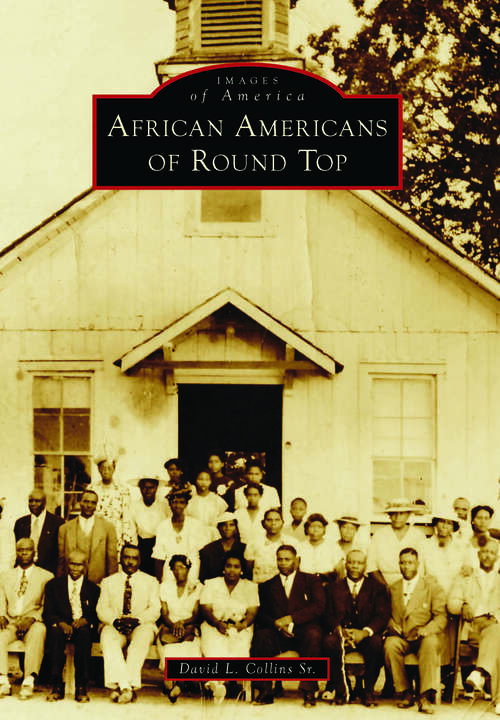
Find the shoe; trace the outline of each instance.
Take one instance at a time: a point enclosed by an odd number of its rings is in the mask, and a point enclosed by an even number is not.
[[[65,692],[64,691],[64,687],[60,685],[55,685],[50,693],[46,697],[46,701],[51,702],[59,701],[64,699]]]
[[[425,714],[434,714],[434,708],[431,702],[430,701],[426,696],[422,696],[419,701],[418,711]]]
[[[372,692],[365,691],[363,699],[363,705],[366,707],[374,707],[378,706],[378,702],[376,701]]]
[[[115,689],[111,691],[110,696],[109,696],[111,701],[117,703],[120,696],[120,691],[117,689]]]
[[[1,683],[0,686],[0,698],[12,695],[12,688],[10,684],[7,679],[7,681]]]
[[[334,700],[334,692],[331,690],[324,690],[321,695],[321,699],[328,702],[332,703]]]
[[[125,689],[120,691],[119,697],[118,698],[116,702],[119,704],[126,704],[132,702],[134,698],[132,689],[127,688]]]
[[[22,684],[19,694],[19,700],[25,700],[29,699],[33,696],[34,688],[33,680],[27,680],[25,679]]]
[[[335,705],[340,706],[347,704],[347,696],[344,694],[337,693],[336,692],[334,701]]]
[[[166,692],[168,698],[171,703],[174,705],[181,693],[181,689],[178,685],[174,685],[174,687],[170,690]]]
[[[91,700],[90,699],[87,693],[87,690],[85,686],[77,686],[75,690],[75,701],[81,703],[87,703]]]
[[[304,691],[304,695],[303,706],[306,707],[314,707],[316,704],[316,700],[315,693],[312,691]]]
[[[473,670],[469,675],[465,683],[466,687],[471,688],[476,691],[481,692],[483,691],[485,680],[484,676],[477,670]]]
[[[261,706],[273,704],[274,702],[274,696],[268,693],[263,693],[261,692],[253,702],[252,704],[257,706]]]
[[[497,703],[495,707],[495,713],[496,715],[500,715],[500,703]]]
[[[397,703],[397,707],[402,709],[406,709],[413,706],[415,704],[415,700],[411,692],[405,690],[401,695]]]

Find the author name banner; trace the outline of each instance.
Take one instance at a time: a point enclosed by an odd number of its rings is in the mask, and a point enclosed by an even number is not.
[[[224,680],[329,680],[329,658],[304,658],[286,657],[284,658],[197,658],[165,659],[165,677],[169,680],[189,680],[204,681],[213,679]]]
[[[244,64],[211,66],[183,74],[167,82],[150,95],[95,95],[93,110],[94,155],[93,160],[93,188],[350,188],[391,189],[402,188],[402,96],[347,96],[327,80],[311,73],[275,64]]]

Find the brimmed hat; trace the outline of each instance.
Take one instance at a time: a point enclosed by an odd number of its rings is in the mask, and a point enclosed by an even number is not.
[[[116,464],[117,460],[117,459],[113,454],[107,453],[107,454],[103,452],[104,453],[99,453],[94,456],[94,461],[97,467],[98,466],[104,462],[108,462],[111,464]]]
[[[459,529],[460,525],[456,517],[453,512],[448,509],[442,508],[438,508],[433,514],[431,523],[434,527],[439,520],[444,520],[453,523],[453,531],[455,532]]]
[[[217,519],[216,526],[217,526],[223,523],[232,521],[238,523],[237,518],[235,514],[230,512],[225,512]]]
[[[131,485],[135,487],[139,487],[141,482],[147,480],[156,483],[158,487],[161,484],[166,484],[166,480],[163,479],[155,473],[146,474],[132,478],[125,482],[129,485]]]
[[[158,487],[160,485],[159,484],[163,482],[161,478],[160,477],[156,475],[149,474],[144,476],[143,476],[136,479],[136,484],[140,487],[141,483],[142,483],[147,481],[155,483]]]
[[[413,513],[415,508],[410,501],[406,498],[397,498],[390,501],[386,504],[385,513],[389,514],[392,513],[404,512]]]
[[[475,517],[480,510],[484,510],[488,512],[490,516],[490,518],[492,517],[494,513],[494,509],[489,505],[485,504],[479,504],[474,506],[471,510],[471,520],[474,520]]]
[[[359,527],[364,523],[361,523],[357,516],[351,515],[343,515],[333,520],[338,524],[345,523],[349,523],[357,526]]]

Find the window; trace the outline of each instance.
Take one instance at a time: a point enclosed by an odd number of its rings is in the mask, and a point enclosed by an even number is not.
[[[203,190],[201,194],[201,222],[205,223],[210,222],[259,222],[261,219],[261,192],[257,190],[253,191],[243,190],[232,190],[229,192],[222,190]]]
[[[91,378],[87,376],[69,375],[65,376],[34,376],[33,381],[33,437],[35,486],[44,490],[47,496],[47,508],[51,511],[57,511],[66,518],[78,511],[79,498],[82,491],[91,481],[91,412],[90,408],[91,386]]]
[[[372,459],[374,511],[383,511],[388,500],[397,497],[406,497],[412,501],[423,500],[429,507],[431,503],[435,463],[435,378],[418,376],[376,377],[372,378]]]

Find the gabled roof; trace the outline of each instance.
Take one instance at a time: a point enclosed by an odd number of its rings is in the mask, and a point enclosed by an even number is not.
[[[403,211],[379,193],[369,190],[348,190],[358,199],[408,235],[494,297],[500,300],[500,281],[493,275],[467,257],[456,248],[445,243],[414,221]],[[120,190],[95,190],[89,189],[79,195],[34,228],[23,235],[4,248],[0,250],[0,277],[10,265],[21,259],[61,230],[63,226],[70,225],[115,194]]]
[[[321,349],[261,308],[231,288],[227,288],[208,299],[145,341],[136,346],[127,352],[114,363],[124,372],[128,371],[153,353],[170,344],[177,338],[226,305],[230,304],[239,310],[279,339],[296,350],[321,369],[332,375],[341,372],[343,365]]]
[[[367,205],[393,224],[398,227],[441,259],[498,299],[500,299],[500,281],[453,246],[444,242],[413,220],[396,205],[379,193],[367,190],[351,190],[350,192]]]

